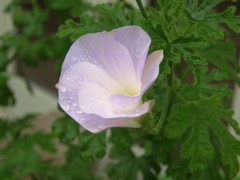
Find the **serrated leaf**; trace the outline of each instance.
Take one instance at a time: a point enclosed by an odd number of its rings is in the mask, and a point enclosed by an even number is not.
[[[87,161],[91,161],[97,158],[101,158],[105,155],[106,151],[106,132],[102,132],[97,134],[93,134],[89,132],[85,131],[86,132],[81,133],[78,138],[78,142],[81,152],[80,150],[79,154],[83,160]]]
[[[191,127],[191,134],[183,144],[181,150],[183,156],[191,159],[190,168],[193,172],[198,171],[203,171],[207,166],[208,161],[214,157],[214,151],[212,143],[209,136],[209,132],[210,128],[215,134],[215,137],[220,143],[222,147],[221,153],[224,164],[228,165],[231,173],[232,178],[236,174],[238,167],[237,155],[240,153],[240,142],[233,137],[227,129],[227,127],[223,124],[222,119],[231,119],[232,114],[224,108],[222,108],[220,102],[218,98],[213,96],[213,97],[203,99],[196,101],[192,103],[180,104],[176,105],[172,110],[172,113],[169,118],[169,124],[166,126],[165,131],[168,137],[173,138],[180,138],[187,129]],[[232,126],[237,126],[234,122]]]
[[[226,80],[228,75],[225,73],[215,69],[213,69],[208,73],[207,71],[203,72],[201,72],[201,77],[200,82],[198,87],[202,92],[203,93],[210,94],[214,94],[219,96],[220,97],[232,97],[232,91],[229,87],[228,85],[222,83],[222,82],[225,78]]]
[[[1,88],[0,93],[0,106],[14,105],[15,103],[15,98],[13,93],[9,87],[8,84],[8,80],[9,80],[8,76],[0,74],[0,90]]]
[[[168,120],[169,124],[165,127],[165,134],[170,138],[180,138],[187,129],[191,126],[193,122],[192,123],[192,118],[189,119],[189,114],[182,113],[183,111],[184,113],[187,108],[190,113],[189,105],[175,105],[171,110],[172,112]],[[190,107],[192,107],[191,105]]]
[[[119,128],[115,128],[111,130],[111,136],[109,140],[110,140],[110,143],[111,141],[116,148],[117,146],[119,151],[123,151],[130,148],[132,146],[133,142],[133,140],[129,133],[126,129]]]
[[[214,154],[214,149],[210,141],[210,139],[208,129],[208,123],[205,123],[207,119],[201,118],[200,120],[200,114],[197,113],[202,113],[202,111],[198,111],[194,107],[192,112],[190,108],[189,110],[193,113],[192,119],[195,121],[192,128],[192,132],[190,136],[187,141],[186,140],[182,146],[181,151],[182,156],[186,158],[191,158],[190,167],[192,172],[194,172],[203,171],[206,167],[208,159],[209,160],[213,159],[215,152]],[[197,118],[193,117],[195,116],[199,116]],[[205,122],[202,121],[205,120]]]
[[[184,50],[180,50],[181,53],[184,59],[190,68],[193,74],[194,78],[194,82],[193,86],[195,87],[196,86],[200,83],[200,80],[201,66],[198,65],[202,65],[206,66],[208,64],[206,59],[205,58],[195,54],[189,52]]]
[[[79,124],[75,122],[72,118],[66,115],[63,115],[65,116],[59,118],[53,123],[52,127],[52,131],[54,135],[58,137],[63,141],[70,142],[72,141],[78,136],[79,132]]]
[[[207,45],[207,44],[206,40],[202,37],[196,37],[193,35],[189,35],[191,36],[186,36],[184,37],[182,36],[178,38],[173,41],[172,42],[173,46],[185,48],[188,47],[202,47]]]
[[[208,64],[207,60],[203,57],[199,55],[192,53],[189,52],[184,50],[183,52],[182,50],[183,54],[183,55],[189,63],[190,61],[192,65],[193,64],[194,66],[199,65],[206,65]]]
[[[236,11],[236,7],[234,6],[229,6],[224,12],[217,14],[212,14],[208,16],[205,16],[204,21],[212,23],[224,23],[228,24],[229,27],[236,32],[240,32],[240,17],[234,15]]]
[[[91,16],[85,14],[81,14],[80,17],[81,23],[78,23],[74,21],[71,19],[67,20],[64,25],[62,25],[59,27],[57,35],[61,38],[65,37],[70,35],[70,37],[72,41],[75,40],[81,36],[86,34],[88,33],[92,33],[96,32],[101,31],[103,30]]]
[[[202,20],[204,15],[214,8],[216,5],[223,1],[224,0],[204,0],[201,4],[197,6],[197,1],[196,3],[190,2],[190,8],[189,8],[192,18],[196,20]],[[194,10],[193,8],[194,6]]]
[[[114,28],[122,26],[127,25],[129,24],[129,20],[127,18],[125,14],[124,7],[124,3],[120,2],[121,3],[107,4],[100,4],[95,7],[96,11],[98,11],[101,15],[99,21],[100,19],[101,24],[105,24],[106,26],[110,26],[111,25],[113,29]],[[107,22],[111,23],[110,24],[106,24],[106,21]],[[104,29],[107,30],[109,29]]]
[[[240,142],[232,136],[228,130],[226,128],[223,123],[214,118],[212,118],[209,122],[212,129],[212,130],[218,138],[219,141],[221,145],[222,151],[221,149],[222,155],[222,160],[225,165],[229,165],[228,166],[230,170],[230,176],[233,177],[234,177],[239,170],[239,165],[238,158],[237,158],[240,153]]]
[[[5,136],[8,132],[12,137],[14,139],[20,138],[18,137],[22,135],[23,130],[25,130],[31,127],[32,127],[32,121],[36,119],[37,114],[35,114],[31,113],[33,114],[28,114],[24,116],[19,118],[11,119],[0,118],[0,140],[5,137]]]
[[[233,79],[238,83],[240,84],[240,79],[237,75],[240,65],[238,60],[236,57],[236,50],[234,44],[231,40],[226,40],[226,41],[215,43],[211,43],[208,48],[205,49],[202,53],[207,60],[208,58],[208,61],[218,67],[218,69],[225,74],[227,78]],[[217,54],[216,52],[217,50]]]
[[[76,145],[69,145],[68,148],[68,150],[66,154],[66,162],[63,166],[55,168],[52,174],[53,174],[53,177],[50,179],[69,180],[75,179],[88,180],[96,180],[99,179],[95,177],[95,173],[96,174],[94,171],[93,164],[85,161],[81,159],[81,156],[79,156],[79,152],[82,150]]]
[[[157,174],[155,170],[149,167],[153,167],[153,162],[149,159],[146,157],[140,157],[138,158],[133,155],[130,151],[126,151],[128,152],[122,153],[115,152],[114,157],[115,158],[119,160],[117,162],[108,164],[107,168],[107,172],[109,176],[111,179],[120,180],[130,179],[133,180],[138,180],[138,176],[139,172],[141,172],[143,176],[144,180],[145,179],[157,180]],[[112,154],[114,150],[113,149]]]
[[[169,60],[165,58],[164,57],[163,61],[160,66],[161,69],[160,74],[158,78],[158,82],[159,81],[163,80],[166,76],[167,75],[171,73],[171,69],[169,65]]]

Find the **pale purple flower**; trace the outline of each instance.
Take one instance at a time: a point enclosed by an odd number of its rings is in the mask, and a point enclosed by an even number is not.
[[[141,126],[138,120],[140,116],[148,112],[154,104],[153,100],[143,103],[141,99],[144,93],[157,78],[159,71],[159,65],[163,58],[163,51],[155,51],[146,58],[151,41],[150,37],[144,30],[137,26],[126,26],[107,32],[101,32],[84,35],[74,42],[67,54],[63,64],[58,86],[59,103],[62,109],[83,127],[88,130],[95,133],[111,127],[126,127],[137,128]]]

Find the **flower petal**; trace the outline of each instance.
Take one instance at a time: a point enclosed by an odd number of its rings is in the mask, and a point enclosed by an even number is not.
[[[88,82],[84,83],[79,87],[79,92],[78,96],[79,102],[78,102],[80,109],[87,114],[95,114],[105,118],[108,118],[115,117],[115,115],[108,101],[108,99],[111,94],[105,89],[98,85],[94,83]]]
[[[136,108],[129,110],[123,111],[119,111],[115,110],[115,115],[116,113],[117,117],[129,117],[127,118],[135,117],[139,117],[144,114],[150,111],[153,106],[155,102],[154,100],[149,100],[151,101],[145,102],[145,103],[141,105]]]
[[[113,79],[101,69],[97,66],[93,64],[86,62],[79,62],[65,71],[61,76],[58,84],[59,88],[58,94],[59,96],[59,103],[63,110],[65,110],[71,117],[77,117],[84,110],[80,108],[80,104],[81,105],[87,101],[91,103],[85,106],[90,105],[94,102],[89,101],[92,99],[95,101],[99,101],[101,97],[103,102],[105,96],[107,102],[110,95],[109,91],[118,93],[116,92],[122,91],[122,87]],[[86,87],[85,84],[94,84],[93,92],[84,94],[82,98],[81,95],[79,100],[79,91]],[[99,106],[102,103],[98,103]]]
[[[141,103],[141,97],[140,95],[136,96],[131,96],[124,94],[114,94],[110,96],[109,99],[110,104],[117,109],[133,109],[140,105]]]
[[[143,29],[138,26],[125,26],[120,28],[119,28],[112,31],[109,33],[113,34],[114,38],[123,45],[127,48],[132,58],[134,65],[135,70],[136,68],[136,74],[139,79],[138,78],[139,82],[141,79],[142,73],[146,58],[149,47],[151,42],[151,38],[149,36]]]
[[[79,105],[80,109],[87,114],[95,114],[103,118],[108,118],[129,117],[138,117],[148,112],[150,108],[150,102],[147,102],[141,105],[139,104],[132,105],[130,102],[130,105],[126,106],[111,103],[108,98],[112,96],[111,95],[107,90],[96,84],[88,82],[89,83],[83,83],[79,88],[79,95],[78,93]],[[124,97],[121,102],[121,103],[125,103],[126,98],[125,100]]]
[[[141,93],[143,94],[152,84],[156,79],[159,73],[159,64],[162,62],[163,58],[163,51],[159,50],[150,54],[147,59],[145,64],[142,76],[142,84]]]
[[[81,37],[76,41],[74,42],[66,56],[64,63],[62,67],[62,74],[67,69],[73,65],[78,62],[89,62],[95,64],[110,75],[114,79],[125,89],[128,89],[129,93],[134,94],[139,93],[140,89],[139,83],[137,80],[134,66],[132,60],[131,56],[128,51],[124,46],[114,39],[114,38],[110,33],[104,32],[98,32],[100,33],[89,34]],[[131,85],[129,88],[129,83]]]
[[[141,125],[138,121],[138,117],[147,112],[151,109],[154,104],[154,102],[153,100],[143,104],[143,105],[136,109],[126,112],[126,114],[121,114],[122,117],[110,118],[104,118],[94,114],[86,114],[84,113],[80,115],[77,117],[73,117],[80,125],[89,131],[95,133],[102,131],[109,128],[116,127],[124,127],[135,128],[139,128],[142,126]]]
[[[108,128],[117,127],[123,127],[138,128],[142,126],[138,123],[138,122],[133,119],[125,118],[116,118],[106,119],[96,115],[90,114],[91,115],[85,114],[82,115],[75,119],[80,125],[89,131],[93,133],[97,133],[104,130]]]

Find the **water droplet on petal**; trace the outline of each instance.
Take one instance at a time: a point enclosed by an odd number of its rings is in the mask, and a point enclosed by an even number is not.
[[[62,104],[62,106],[63,110],[68,111],[69,111],[70,108],[69,107],[67,104]]]
[[[73,62],[76,62],[77,60],[76,56],[75,58],[74,56],[72,59]]]
[[[75,113],[80,115],[80,114],[84,113],[82,111],[78,110],[76,110]]]
[[[78,105],[76,103],[72,103],[72,106],[76,107]]]
[[[60,86],[59,89],[62,93],[66,92],[66,87]]]

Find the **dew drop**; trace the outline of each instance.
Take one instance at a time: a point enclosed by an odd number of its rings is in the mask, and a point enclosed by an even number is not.
[[[66,93],[66,87],[61,86],[60,85],[59,90],[64,93],[65,91]]]
[[[72,103],[72,106],[76,107],[78,105],[76,103]]]
[[[64,63],[63,68],[67,69],[69,67],[66,63],[65,65]]]
[[[76,62],[77,60],[76,56],[75,58],[74,56],[72,59],[73,62]]]
[[[75,113],[80,115],[80,114],[84,113],[82,111],[78,110],[76,110]]]
[[[69,107],[67,104],[63,104],[62,107],[65,111],[69,111],[70,108]]]

